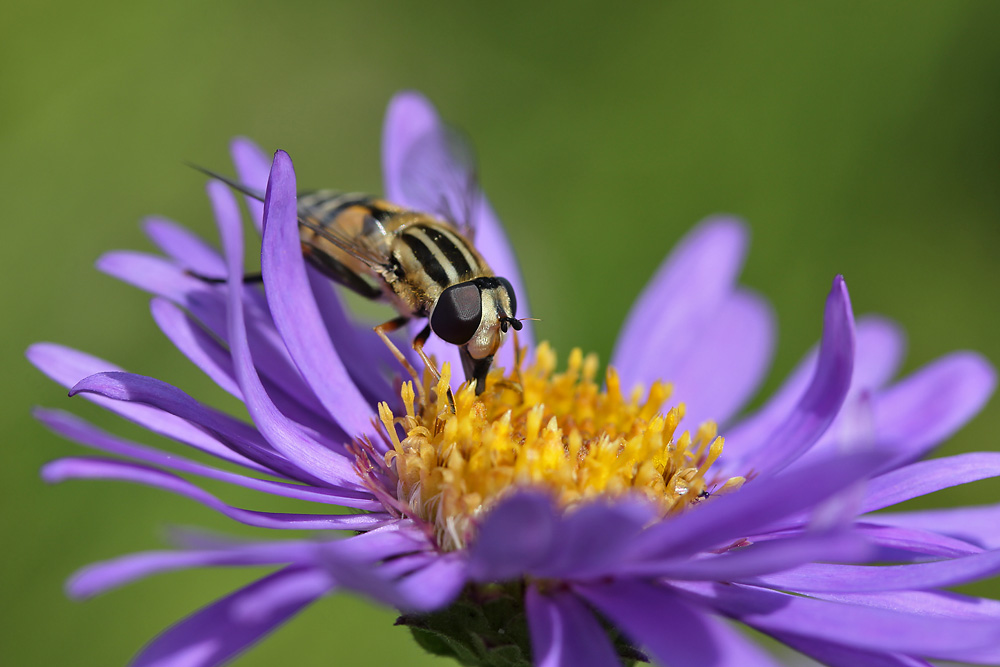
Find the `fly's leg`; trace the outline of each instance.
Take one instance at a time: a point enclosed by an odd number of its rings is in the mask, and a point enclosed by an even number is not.
[[[417,372],[397,347],[388,336],[388,334],[397,330],[404,326],[410,319],[405,316],[399,316],[375,327],[374,330],[393,355],[411,376],[419,394],[423,396],[423,383]]]
[[[432,374],[436,380],[441,381],[441,376],[439,370],[433,362],[427,355],[423,348],[431,333],[431,328],[428,323],[415,338],[412,345],[414,350],[424,363],[426,367]],[[447,398],[453,414],[455,413],[455,403],[452,391],[449,386],[447,393]]]

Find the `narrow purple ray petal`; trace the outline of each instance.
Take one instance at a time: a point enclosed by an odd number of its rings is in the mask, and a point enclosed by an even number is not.
[[[234,520],[247,525],[273,529],[328,530],[369,530],[392,520],[385,514],[350,514],[338,515],[274,513],[243,509],[231,506],[180,477],[154,468],[113,459],[73,457],[60,459],[46,464],[42,469],[42,478],[49,483],[56,483],[71,479],[94,479],[127,481],[165,490],[191,499]]]
[[[344,587],[401,610],[427,612],[447,605],[460,593],[467,580],[467,568],[465,555],[461,553],[439,554],[428,551],[424,554],[414,554],[417,559],[406,559],[406,567],[398,568],[400,559],[394,558],[385,566],[372,567],[374,561],[394,554],[385,550],[373,552],[366,544],[364,550],[357,549],[358,538],[326,544],[321,557],[322,566]],[[373,558],[373,553],[378,554],[378,558]],[[414,544],[412,541],[400,544]]]
[[[98,262],[98,267],[109,274],[158,296],[165,298],[181,307],[213,335],[228,343],[225,291],[223,287],[193,278],[163,258],[134,252],[120,251],[105,254]],[[313,415],[307,423],[322,431],[339,430],[296,370],[273,324],[263,296],[258,290],[248,288],[242,292],[246,307],[247,338],[259,372],[270,383],[281,388],[288,396],[293,396],[299,405],[298,412]]]
[[[329,485],[361,489],[351,462],[339,454],[329,453],[336,463],[320,471],[324,476],[318,475],[315,470],[305,469],[288,460],[281,452],[276,452],[266,440],[251,426],[197,401],[179,389],[157,379],[121,372],[96,373],[83,379],[72,388],[70,396],[80,393],[92,393],[127,403],[148,405],[185,420],[207,432],[234,451],[279,474],[322,486]]]
[[[925,559],[929,556],[950,558],[980,553],[983,549],[966,541],[948,537],[932,531],[886,525],[878,525],[870,521],[866,523],[855,523],[852,528],[873,544],[879,546],[885,552],[885,556],[873,557],[871,561],[879,561]]]
[[[178,264],[203,276],[225,277],[225,265],[219,252],[195,234],[186,228],[168,219],[157,217],[149,217],[144,220],[143,227],[148,237],[166,254]]]
[[[824,460],[763,480],[753,480],[736,492],[714,499],[678,516],[653,525],[637,538],[630,550],[635,560],[664,559],[694,553],[754,534],[767,525],[811,507],[866,475],[873,465],[886,459],[875,452],[858,452]]]
[[[167,453],[122,439],[103,431],[71,414],[56,410],[36,409],[33,415],[51,430],[69,439],[98,450],[122,456],[153,465],[224,482],[278,496],[373,511],[382,509],[381,504],[374,500],[370,493],[361,491],[333,490],[323,487],[307,486],[254,478],[205,465],[171,453]]]
[[[318,558],[320,546],[314,542],[300,541],[276,542],[244,544],[224,549],[215,549],[204,551],[153,551],[130,554],[111,560],[90,564],[73,574],[66,585],[67,595],[79,599],[92,597],[150,576],[172,571],[204,567],[303,564],[315,564]]]
[[[944,458],[920,461],[886,473],[870,481],[862,508],[862,512],[869,512],[898,504],[904,501],[943,489],[979,480],[1000,476],[1000,453],[992,452],[976,452]]]
[[[150,406],[112,399],[96,394],[84,393],[84,397],[116,414],[136,423],[153,432],[176,440],[211,454],[217,457],[256,471],[269,473],[276,472],[234,451],[213,437],[181,418]],[[27,352],[28,359],[46,375],[66,388],[72,388],[83,378],[104,371],[121,371],[119,367],[100,359],[72,349],[49,343],[40,343],[31,346]]]
[[[531,568],[528,573],[538,577],[572,579],[592,576],[596,573],[615,572],[623,554],[631,540],[656,517],[655,510],[647,503],[636,500],[608,504],[597,502],[579,507],[567,516],[561,517],[555,531],[554,543],[560,546],[541,563]]]
[[[933,362],[880,395],[874,406],[877,425],[880,439],[893,445],[899,453],[897,464],[912,461],[921,457],[931,448],[949,437],[980,411],[996,387],[996,372],[990,363],[979,355],[971,352],[957,352]]]
[[[722,457],[731,457],[735,454],[746,457],[750,451],[766,444],[766,440],[786,416],[790,413],[801,396],[806,390],[815,371],[818,349],[813,349],[808,353],[764,406],[756,413],[726,430],[726,451]],[[890,320],[877,316],[868,315],[858,319],[856,323],[856,350],[852,384],[852,391],[877,389],[887,382],[897,370],[902,358],[905,345],[905,339],[901,328]]]
[[[262,253],[262,271],[264,275],[265,291],[276,325],[299,371],[335,421],[340,424],[344,432],[352,435],[373,434],[376,415],[354,384],[336,351],[318,310],[306,273],[298,229],[295,177],[291,162],[286,153],[278,151],[275,156],[268,185],[264,213],[264,237]]]
[[[532,647],[533,663],[536,667],[616,667],[621,664],[603,629],[590,611],[569,592],[554,592],[550,594],[541,594],[534,586],[530,586],[524,596]]]
[[[331,281],[317,272],[313,267],[307,266],[307,273],[312,292],[324,324],[339,357],[344,364],[353,382],[362,393],[368,403],[374,406],[379,401],[389,400],[395,394],[391,385],[379,370],[383,365],[402,370],[402,368],[374,332],[371,326],[358,326],[346,311]]]
[[[807,533],[787,538],[767,541],[718,555],[711,555],[697,559],[682,559],[620,566],[618,573],[622,575],[654,577],[675,580],[737,581],[783,570],[819,560],[857,562],[872,554],[872,547],[864,541],[843,531],[812,534]]]
[[[280,609],[304,599],[313,599],[317,591],[330,592],[335,584],[328,573],[317,569],[306,569],[283,580],[269,582],[249,595],[242,598],[232,608],[232,615],[235,620],[244,624],[252,624],[261,622]]]
[[[439,609],[451,603],[461,592],[468,580],[468,565],[465,554],[454,552],[449,554],[439,555],[425,566],[402,578],[397,585],[400,603],[397,607],[405,610],[428,611]]]
[[[863,651],[846,645],[783,633],[767,633],[789,647],[830,667],[934,667],[929,663],[920,659],[893,653]]]
[[[150,307],[154,320],[165,335],[187,358],[229,394],[241,400],[242,395],[236,382],[230,354],[217,340],[208,334],[189,316],[183,310],[164,298],[155,297],[151,300]]]
[[[303,590],[301,584],[302,568],[290,567],[268,576],[204,608],[162,633],[143,649],[133,660],[131,667],[162,667],[166,665],[190,667],[212,667],[223,664],[261,639],[315,600],[329,592],[334,582],[322,577],[314,580],[316,585],[311,589]],[[239,617],[234,611],[244,599],[254,596],[264,588],[277,589],[284,581],[292,585],[301,593],[298,598],[284,600],[285,605],[272,609],[271,615],[253,620]]]
[[[679,242],[658,270],[633,306],[617,342],[610,362],[618,371],[624,388],[639,383],[647,385],[658,379],[670,379],[695,347],[723,301],[730,292],[742,266],[747,244],[747,231],[743,222],[727,218],[713,218],[700,223]],[[716,369],[703,369],[707,375]]]
[[[896,652],[933,658],[949,659],[959,651],[1000,645],[1000,625],[994,621],[950,617],[938,613],[926,615],[796,596],[740,585],[716,586],[698,583],[676,584],[688,591],[698,591],[702,600],[720,612],[764,632],[784,632],[835,642],[850,638],[852,646],[861,649]]]
[[[608,618],[632,640],[642,647],[647,647],[661,663],[673,667],[721,667],[731,665],[769,667],[781,664],[750,641],[669,590],[653,583],[633,580],[619,580],[607,584],[577,585],[573,588]]]
[[[151,312],[160,329],[182,353],[227,392],[242,401],[243,397],[235,377],[231,352],[195,320],[171,302],[157,296],[151,300]],[[329,438],[339,438],[326,443],[336,447],[347,439],[322,408],[310,406],[299,398],[291,396],[280,386],[265,375],[260,380],[278,408],[292,419]]]
[[[262,193],[265,192],[270,168],[270,159],[255,143],[248,139],[242,137],[238,137],[230,143],[230,153],[240,182]],[[263,228],[263,203],[251,197],[244,197],[253,223],[260,233]]]
[[[311,437],[299,426],[280,413],[264,390],[256,371],[247,340],[242,299],[240,294],[244,287],[242,283],[242,230],[234,199],[224,185],[211,182],[209,189],[214,204],[229,268],[229,292],[228,303],[229,337],[239,382],[246,400],[247,409],[261,433],[273,447],[302,469],[320,478],[337,485],[354,483],[361,485],[346,458],[328,449]]]
[[[518,318],[527,318],[532,316],[529,300],[529,294],[512,246],[497,215],[485,195],[480,194],[473,214],[475,222],[475,245],[496,275],[508,279],[516,295]],[[495,362],[499,367],[512,368],[514,363],[513,331],[508,340],[498,353]],[[523,321],[522,330],[516,333],[521,346],[529,350],[535,346],[534,325],[532,321]]]
[[[877,390],[889,382],[899,369],[905,354],[906,344],[905,331],[895,322],[882,316],[868,314],[857,319],[856,326],[856,339],[857,343],[852,388],[856,390]]]
[[[475,541],[470,548],[469,572],[472,578],[481,581],[501,581],[542,566],[550,560],[558,545],[555,539],[558,519],[550,498],[542,493],[523,492],[506,499],[490,512],[480,527]]]
[[[865,593],[813,593],[811,597],[853,605],[857,605],[930,617],[937,616],[956,619],[985,620],[995,622],[1000,621],[1000,601],[969,596],[947,591],[912,591]]]
[[[475,245],[494,272],[510,281],[518,300],[517,317],[529,317],[528,296],[512,248],[492,207],[477,186],[472,186],[474,174],[469,172],[470,165],[463,165],[455,160],[447,144],[447,134],[433,105],[419,93],[408,91],[396,95],[390,103],[383,126],[382,163],[386,197],[391,201],[417,210],[441,214],[442,204],[461,213],[469,206],[471,220],[453,222],[472,224],[475,232]],[[439,364],[452,361],[453,377],[460,376],[457,354],[452,347],[432,336],[427,347],[428,354],[435,354]],[[509,342],[500,349],[495,364],[509,369],[513,363],[513,347]],[[532,322],[525,322],[519,337],[522,344],[530,349],[534,343]]]
[[[897,592],[827,594],[814,592],[813,596],[832,601],[918,615],[929,618],[969,619],[995,628],[1000,620],[1000,602],[990,599],[970,597],[946,591],[903,591]],[[979,647],[972,647],[971,642],[969,648],[958,648],[945,654],[929,654],[929,657],[939,657],[943,659],[991,665],[1000,664],[1000,643],[995,642]],[[962,644],[960,635],[957,643]]]
[[[904,512],[882,513],[863,517],[866,522],[880,525],[938,532],[990,549],[1000,548],[1000,504]]]
[[[853,315],[846,285],[842,277],[837,275],[827,301],[824,316],[824,327],[817,366],[810,384],[790,414],[766,439],[768,443],[742,463],[748,471],[753,470],[762,475],[775,473],[786,467],[807,450],[821,437],[837,415],[850,389],[855,347]]]
[[[817,563],[809,563],[781,572],[754,578],[750,583],[757,585],[799,592],[869,592],[928,589],[932,588],[954,586],[994,576],[1000,571],[1000,551],[990,551],[982,553],[940,561],[900,565],[875,566]]]
[[[382,167],[386,198],[404,206],[420,206],[420,202],[414,203],[407,201],[403,185],[406,163],[415,142],[440,126],[440,120],[432,104],[422,95],[414,91],[405,91],[395,95],[389,104],[383,124],[382,149]]]
[[[726,422],[738,411],[757,388],[770,364],[773,353],[775,333],[775,318],[770,305],[760,296],[747,290],[735,290],[720,306],[684,359],[675,364],[671,375],[663,377],[674,385],[673,397],[686,404],[684,423],[691,429],[710,418],[720,424]]]

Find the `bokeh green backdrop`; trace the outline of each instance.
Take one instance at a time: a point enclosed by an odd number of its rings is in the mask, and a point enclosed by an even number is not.
[[[766,388],[772,388],[818,336],[823,298],[835,273],[846,274],[856,313],[881,312],[900,321],[909,331],[908,371],[956,348],[975,348],[1000,363],[1000,226],[1000,2],[917,2],[481,3],[201,2],[145,3],[100,1],[7,4],[0,30],[0,180],[2,294],[3,446],[0,652],[8,665],[118,665],[167,624],[255,576],[246,570],[165,575],[85,603],[69,602],[60,591],[65,576],[87,562],[160,545],[162,527],[178,523],[246,533],[188,501],[121,483],[72,483],[47,489],[36,474],[43,461],[83,451],[49,434],[29,419],[32,404],[69,408],[136,438],[143,434],[99,413],[29,368],[22,351],[33,340],[51,340],[72,345],[181,386],[199,398],[238,409],[176,353],[151,323],[144,295],[94,271],[91,264],[107,248],[150,248],[137,223],[147,213],[167,215],[213,237],[202,179],[181,164],[185,159],[227,170],[226,142],[238,133],[292,154],[302,186],[379,191],[379,130],[386,101],[400,88],[419,88],[474,139],[485,187],[519,251],[540,333],[564,352],[577,345],[607,357],[629,304],[672,244],[697,220],[719,211],[738,213],[753,225],[753,244],[743,282],[767,294],[777,309],[781,341]],[[393,623],[394,613],[342,595],[316,605],[241,659],[238,665],[432,665]],[[1000,409],[996,400],[941,453],[996,448]],[[1000,497],[1000,484],[984,482],[934,499],[946,503],[990,503]],[[226,499],[263,509],[260,499],[229,492]],[[1000,588],[986,584],[973,590],[998,595]]]

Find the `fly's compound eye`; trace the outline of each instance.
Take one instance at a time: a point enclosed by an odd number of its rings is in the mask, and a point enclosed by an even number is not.
[[[463,345],[469,342],[478,330],[482,317],[482,300],[479,287],[472,283],[461,283],[447,288],[440,295],[430,317],[430,325],[435,334],[449,343],[456,345]]]
[[[500,277],[496,277],[500,284],[506,291],[508,295],[511,311],[509,314],[510,319],[516,317],[517,309],[516,297],[511,283],[507,279]]]

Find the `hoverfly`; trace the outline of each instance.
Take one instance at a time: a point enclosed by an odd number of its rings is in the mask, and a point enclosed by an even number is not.
[[[303,256],[325,276],[367,299],[388,301],[399,315],[373,328],[393,354],[414,378],[420,377],[388,336],[414,318],[427,318],[427,324],[413,340],[413,348],[435,375],[438,371],[422,348],[432,333],[458,348],[467,381],[476,381],[476,395],[483,393],[488,372],[509,328],[521,331],[522,323],[516,319],[517,302],[511,282],[495,275],[468,237],[472,234],[444,217],[407,209],[371,195],[323,190],[299,195],[297,202],[299,230]],[[192,165],[197,169],[248,196],[263,201],[263,194],[217,173]]]

